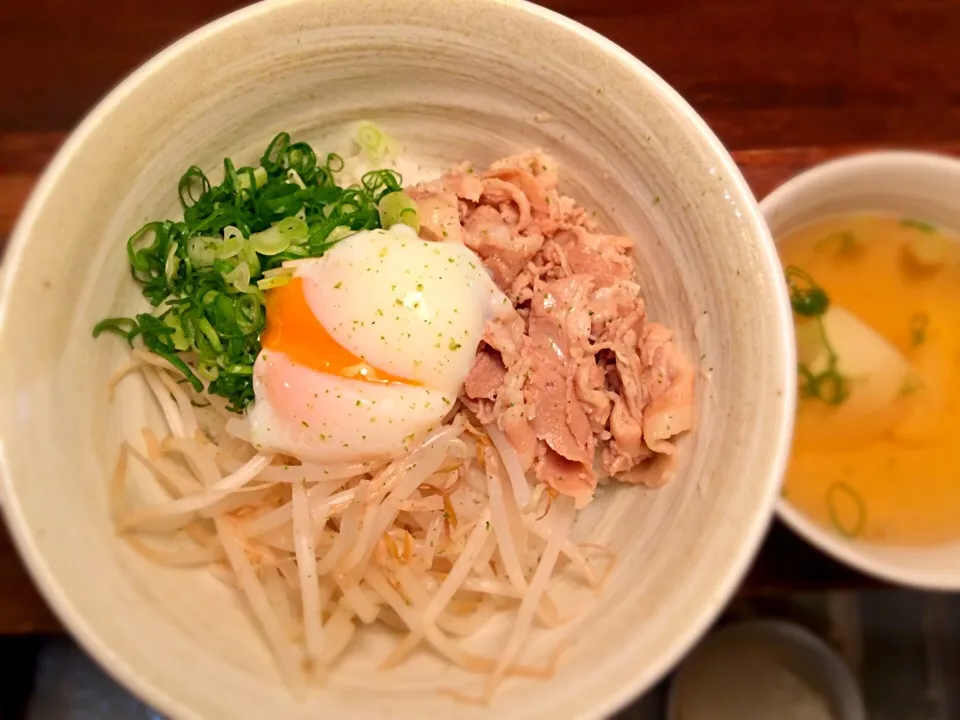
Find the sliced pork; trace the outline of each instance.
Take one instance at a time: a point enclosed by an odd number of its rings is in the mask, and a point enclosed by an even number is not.
[[[480,174],[461,167],[437,181],[408,189],[420,208],[422,238],[465,243],[481,258],[496,282],[514,304],[516,313],[489,324],[460,398],[483,423],[497,423],[517,452],[523,469],[556,492],[575,497],[581,505],[590,501],[600,475],[654,487],[665,483],[675,462],[676,437],[694,426],[694,373],[692,365],[676,347],[670,329],[648,320],[632,256],[632,239],[599,232],[591,214],[558,191],[558,167],[551,157],[533,152],[504,158]]]

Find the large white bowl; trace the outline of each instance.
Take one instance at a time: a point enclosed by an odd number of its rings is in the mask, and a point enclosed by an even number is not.
[[[630,55],[585,28],[531,4],[490,0],[285,0],[254,5],[195,32],[140,68],[97,107],[60,151],[27,205],[7,253],[0,313],[0,433],[5,517],[33,577],[63,622],[108,671],[165,714],[180,718],[453,717],[599,717],[623,705],[666,672],[709,624],[731,595],[763,538],[784,469],[794,407],[794,361],[788,302],[771,239],[741,175],[718,141],[674,91]],[[426,651],[390,674],[374,671],[390,641],[380,629],[366,629],[326,688],[317,688],[298,704],[280,682],[274,663],[235,596],[204,571],[168,571],[146,563],[113,535],[106,509],[106,488],[120,441],[157,417],[152,403],[134,381],[109,405],[103,387],[126,353],[120,341],[89,337],[96,319],[137,308],[142,302],[126,268],[125,239],[147,219],[176,214],[176,179],[193,162],[214,173],[226,154],[250,163],[282,128],[322,149],[339,149],[345,128],[363,117],[379,122],[427,169],[467,159],[479,164],[522,148],[541,146],[562,161],[564,189],[598,210],[607,224],[638,239],[637,260],[653,316],[677,328],[681,344],[702,366],[697,397],[699,428],[682,443],[682,463],[676,481],[657,493],[623,486],[608,492],[577,520],[576,535],[616,547],[620,563],[600,598],[574,588],[563,599],[595,603],[583,623],[566,628],[577,641],[550,682],[510,681],[489,708],[461,705],[433,691],[444,686],[476,690],[478,680],[451,670]],[[544,655],[552,638],[541,632],[532,639],[530,661]],[[501,636],[493,630],[475,642],[491,652]]]
[[[924,218],[948,228],[960,229],[960,160],[937,154],[905,151],[863,153],[827,162],[799,174],[766,197],[760,205],[774,238],[782,237],[803,224],[831,215],[863,211],[895,212],[907,216]],[[890,582],[934,590],[960,590],[960,542],[917,547],[874,543],[845,537],[813,521],[782,497],[778,504],[778,514],[791,528],[812,544],[836,559],[861,571]]]

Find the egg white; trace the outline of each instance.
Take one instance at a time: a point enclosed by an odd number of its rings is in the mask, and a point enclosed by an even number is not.
[[[323,463],[331,463],[393,458],[403,454],[418,436],[439,425],[457,398],[428,388],[395,384],[372,383],[318,372],[293,362],[281,352],[265,351],[257,360],[254,381],[256,401],[248,413],[252,441],[262,449],[280,451],[298,458]]]
[[[513,307],[492,281],[478,257],[460,243],[437,243],[420,240],[411,228],[397,224],[392,229],[360,232],[343,240],[322,257],[296,262],[295,275],[303,279],[304,298],[318,320],[336,341],[371,366],[412,383],[376,383],[320,372],[292,361],[282,352],[264,348],[254,366],[255,401],[247,412],[252,441],[256,446],[324,464],[392,458],[402,455],[417,437],[442,423],[451,410],[472,364],[487,322]]]
[[[338,343],[377,368],[456,396],[472,364],[487,321],[513,307],[496,286],[478,257],[462,244],[423,241],[406,225],[394,225],[390,231],[377,230],[359,233],[342,241],[319,259],[305,262],[297,266],[297,275],[304,279],[305,298],[318,319]]]

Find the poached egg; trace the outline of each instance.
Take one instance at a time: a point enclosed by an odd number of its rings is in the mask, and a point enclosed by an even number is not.
[[[417,437],[440,425],[451,410],[472,364],[487,322],[514,309],[492,280],[478,256],[462,244],[423,241],[407,225],[397,224],[386,230],[361,231],[344,239],[320,257],[291,262],[293,274],[287,285],[266,291],[266,326],[261,338],[262,349],[254,365],[255,401],[247,413],[252,443],[259,448],[325,464],[395,458],[403,454]]]

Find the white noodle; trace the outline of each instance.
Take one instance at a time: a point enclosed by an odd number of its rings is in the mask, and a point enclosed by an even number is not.
[[[322,655],[322,611],[312,524],[306,491],[303,482],[296,482],[292,488],[293,520],[293,538],[296,549],[296,560],[298,567],[303,616],[305,632],[306,658],[308,668],[317,665]]]
[[[200,478],[205,487],[211,486],[223,478],[222,474],[217,466],[215,449],[209,443],[170,436],[163,441],[162,446],[179,452],[184,458],[196,476]]]
[[[324,627],[323,645],[324,653],[321,659],[324,665],[329,666],[347,647],[354,634],[356,626],[353,622],[353,612],[346,608],[339,607]]]
[[[147,525],[156,520],[169,521],[184,518],[213,505],[227,497],[231,491],[237,490],[253,480],[260,471],[272,461],[272,456],[258,454],[238,471],[207,488],[206,492],[187,496],[171,501],[166,504],[128,515],[119,525],[122,530]]]
[[[562,544],[561,549],[562,554],[566,555],[573,565],[577,567],[591,586],[596,589],[600,588],[601,583],[592,570],[577,546],[570,539],[565,539]],[[546,530],[530,516],[524,516],[523,521],[526,528],[533,534],[545,540],[549,540],[549,535]]]
[[[266,482],[278,483],[311,482],[330,482],[345,479],[350,479],[377,470],[383,463],[356,463],[348,465],[332,466],[323,466],[315,464],[305,463],[299,465],[282,465],[269,467],[262,473],[260,479]]]
[[[413,632],[400,643],[385,663],[388,667],[397,664],[413,650],[434,625],[437,618],[449,602],[469,573],[477,557],[482,551],[489,537],[485,524],[489,518],[489,510],[481,514],[481,522],[477,524],[452,569],[422,612]]]
[[[291,522],[292,518],[292,504],[288,503],[280,507],[262,514],[248,521],[242,525],[243,534],[248,537],[253,537],[274,531]],[[352,503],[355,493],[355,489],[351,489],[332,497],[330,495],[331,489],[318,484],[306,491],[311,505],[311,514],[316,517],[321,514],[329,516],[336,505],[335,498],[345,498],[344,509]]]
[[[364,507],[364,502],[369,485],[369,481],[362,481],[358,487],[353,502],[344,514],[341,520],[339,531],[336,541],[317,566],[317,572],[322,575],[329,574],[335,567],[340,558],[352,547],[360,531],[360,522]]]
[[[371,503],[366,509],[360,523],[360,532],[340,564],[338,569],[344,573],[349,573],[354,570],[365,556],[372,553],[380,537],[375,535],[377,508],[376,503]]]
[[[180,418],[183,428],[184,437],[191,438],[195,436],[199,426],[190,399],[180,386],[172,379],[168,373],[158,369],[156,373],[161,382],[173,398],[177,405],[180,412]]]
[[[151,459],[141,453],[132,446],[128,446],[129,453],[150,471],[167,493],[176,498],[183,497],[202,490],[203,486],[201,482],[182,471],[173,463],[161,457]]]
[[[172,434],[181,438],[187,437],[182,418],[179,414],[176,403],[159,378],[158,371],[152,368],[144,367],[143,374],[148,384],[159,404]]]
[[[160,564],[175,567],[206,565],[216,577],[242,594],[288,682],[296,689],[302,686],[304,666],[320,681],[355,638],[358,624],[380,623],[406,633],[382,664],[395,667],[424,641],[446,660],[470,672],[488,673],[487,698],[507,674],[546,678],[553,669],[518,666],[517,662],[535,618],[550,628],[564,621],[548,594],[559,556],[566,556],[593,586],[600,584],[581,551],[566,535],[575,509],[569,498],[555,498],[545,520],[535,521],[533,511],[544,500],[542,485],[532,492],[512,447],[498,427],[483,428],[493,445],[461,414],[425,436],[408,455],[394,461],[321,465],[257,451],[250,443],[247,422],[227,411],[224,399],[206,395],[214,409],[195,412],[190,390],[177,383],[178,370],[147,352],[133,358],[160,404],[171,435],[161,441],[145,430],[146,456],[124,442],[111,488],[111,505],[118,531],[126,533],[135,551]],[[129,509],[124,501],[125,477],[130,454],[144,464],[172,499],[147,509]],[[459,638],[472,638],[501,612],[516,615],[498,658],[481,657],[459,647]],[[148,544],[138,533],[173,533],[167,545]]]
[[[278,661],[285,678],[289,684],[296,689],[302,687],[303,683],[296,656],[290,644],[285,638],[276,612],[272,606],[254,569],[247,558],[243,547],[233,534],[226,522],[219,519],[215,521],[217,530],[228,559],[240,586]]]
[[[480,631],[496,614],[497,608],[492,598],[484,597],[473,612],[465,616],[456,616],[449,612],[442,613],[437,622],[438,627],[449,634],[461,637],[469,637]]]
[[[491,560],[497,547],[497,540],[490,528],[490,521],[484,521],[484,529],[487,535],[486,542],[472,564],[472,570],[476,573],[481,573],[488,567]]]
[[[299,575],[297,565],[295,559],[281,562],[277,566],[277,567],[283,578],[292,590],[297,590],[299,587]]]
[[[493,452],[486,448],[484,452],[486,469],[488,495],[493,528],[497,540],[499,553],[503,561],[508,577],[519,595],[523,596],[527,588],[527,584],[522,565],[512,531],[502,491],[501,478],[497,476],[494,465]]]
[[[476,605],[474,611],[466,616],[453,614],[447,610],[438,617],[437,624],[441,630],[450,634],[465,637],[472,635],[480,629],[496,613],[496,608],[490,598],[482,598]],[[409,598],[412,605],[420,610],[430,602],[431,593],[407,566],[399,563],[393,563],[389,569],[391,573],[398,581],[404,594]]]
[[[516,452],[506,437],[495,424],[482,426],[496,447],[509,477],[517,505],[522,508],[530,502],[530,489]]]
[[[283,630],[285,636],[288,641],[293,641],[296,637],[298,628],[294,613],[290,596],[282,576],[277,568],[266,567],[261,570],[263,577],[263,588],[271,607],[275,610],[278,621]]]
[[[454,434],[459,432],[459,426],[450,425],[433,432],[418,449],[402,462],[402,467],[394,474],[400,478],[379,507],[379,511],[368,514],[370,527],[364,538],[379,538],[394,521],[399,511],[400,503],[404,500],[435,472],[444,459],[446,448]],[[358,568],[361,574],[372,556],[376,541],[357,544],[346,561],[346,569]]]
[[[365,579],[370,585],[411,629],[412,633],[406,637],[422,636],[419,630],[422,626],[417,616],[381,573],[379,569],[372,566],[367,569]],[[435,625],[431,624],[423,630],[427,640],[438,652],[452,662],[462,667],[468,668],[475,668],[479,665],[479,671],[484,672],[491,664],[464,651],[438,630]],[[392,664],[389,657],[383,664],[384,668],[390,667]]]
[[[511,583],[498,580],[494,578],[469,577],[464,580],[461,586],[461,590],[499,596],[517,598],[521,597],[521,593],[518,592],[516,587]]]
[[[138,348],[131,351],[131,356],[141,364],[163,369],[179,374],[180,370],[173,365],[166,359],[153,353],[143,349]]]
[[[437,546],[439,544],[444,524],[444,518],[438,515],[433,520],[426,532],[421,559],[421,565],[425,571],[433,566]]]
[[[443,496],[435,495],[425,497],[402,501],[398,506],[398,510],[402,512],[407,512],[416,515],[428,514],[432,511],[443,511]]]
[[[379,612],[378,604],[361,586],[359,582],[349,579],[340,573],[334,573],[332,577],[342,593],[341,602],[349,606],[359,619],[366,624],[374,623]]]
[[[531,628],[533,619],[540,597],[545,590],[570,527],[575,512],[574,499],[560,495],[554,502],[550,512],[546,518],[549,522],[549,540],[538,567],[532,579],[527,593],[522,600],[515,624],[493,672],[487,679],[485,695],[488,700],[504,677],[508,668],[516,659]]]
[[[423,619],[425,623],[432,623],[450,600],[470,571],[473,564],[477,557],[482,551],[489,537],[485,525],[489,520],[489,510],[485,510],[470,536],[464,549],[451,571],[443,582],[423,613]]]

